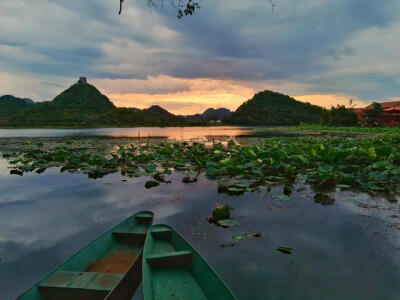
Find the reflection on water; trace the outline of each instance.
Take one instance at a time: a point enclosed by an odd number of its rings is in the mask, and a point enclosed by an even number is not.
[[[246,127],[224,126],[218,126],[214,127],[167,127],[163,128],[157,127],[118,128],[75,129],[0,129],[0,138],[5,137],[53,137],[76,136],[100,136],[123,137],[141,137],[145,138],[150,137],[165,137],[171,139],[181,140],[198,139],[203,139],[206,137],[215,137],[254,136],[270,136],[283,135],[284,133],[279,133],[272,129],[267,127]]]
[[[103,232],[136,211],[144,209],[155,211],[155,223],[167,223],[176,228],[210,263],[232,288],[240,299],[396,299],[400,282],[398,250],[393,242],[388,240],[384,231],[398,220],[390,215],[400,215],[398,203],[386,204],[380,213],[371,213],[354,203],[340,200],[340,195],[334,195],[337,200],[331,207],[314,203],[313,196],[308,190],[294,192],[290,201],[274,201],[272,195],[283,192],[280,187],[274,188],[271,192],[247,193],[241,196],[231,197],[217,193],[216,183],[201,177],[197,183],[186,185],[181,182],[182,174],[172,175],[172,184],[163,184],[149,191],[144,188],[145,178],[136,178],[123,182],[118,174],[109,175],[99,180],[91,180],[84,175],[60,173],[55,169],[42,174],[29,174],[23,177],[0,175],[0,283],[1,299],[11,299],[33,284],[52,268]],[[240,223],[227,230],[210,224],[206,220],[216,203],[228,204],[234,207],[233,217]],[[266,234],[264,238],[243,241],[232,247],[220,247],[232,243],[232,234],[242,232],[258,232]],[[294,255],[285,255],[275,250],[280,246],[294,247]],[[390,227],[390,234],[399,236],[399,228]],[[363,194],[363,202],[374,203],[372,199]]]

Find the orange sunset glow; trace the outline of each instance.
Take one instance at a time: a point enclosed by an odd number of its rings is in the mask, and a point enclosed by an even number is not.
[[[111,99],[116,106],[121,107],[134,107],[142,109],[147,108],[153,105],[159,105],[174,114],[185,115],[200,113],[209,108],[219,108],[224,107],[234,111],[245,101],[252,98],[254,94],[260,91],[244,82],[229,80],[207,79],[189,79],[175,78],[163,75],[144,79],[116,79],[118,80],[104,79],[94,80],[95,84]],[[291,95],[297,100],[328,108],[332,106],[341,105],[349,106],[352,98],[352,106],[357,107],[363,107],[367,103],[349,95],[335,94],[308,94],[306,95]],[[269,83],[265,83],[265,89],[274,90],[286,94],[286,89],[292,89],[287,86],[272,85]],[[263,83],[258,83],[256,87],[263,86]]]

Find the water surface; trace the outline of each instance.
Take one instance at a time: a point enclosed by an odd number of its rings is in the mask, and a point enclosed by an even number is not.
[[[183,174],[173,174],[171,184],[164,184],[150,190],[144,189],[145,177],[128,179],[114,173],[98,180],[92,180],[81,174],[59,173],[58,169],[52,169],[42,174],[28,174],[21,177],[8,175],[7,164],[0,160],[0,279],[1,299],[12,299],[35,283],[48,271],[102,233],[135,212],[145,209],[155,211],[155,223],[166,223],[177,229],[209,262],[224,279],[240,299],[398,299],[400,282],[399,242],[400,238],[400,209],[398,203],[390,203],[384,199],[373,199],[369,196],[337,191],[331,194],[336,200],[333,206],[323,206],[314,202],[310,189],[294,192],[289,201],[274,201],[272,195],[283,192],[281,187],[274,188],[269,192],[248,193],[234,197],[218,194],[216,182],[210,181],[201,176],[199,182],[185,185],[181,181]],[[240,224],[235,227],[225,229],[209,224],[205,219],[211,212],[216,203],[228,204],[235,208],[232,215]],[[232,240],[232,234],[241,232],[259,232],[265,234],[263,238],[253,239],[237,243]],[[293,255],[286,255],[275,250],[280,246],[294,247]]]
[[[280,132],[273,128],[269,127],[247,127],[225,126],[216,126],[212,127],[146,127],[124,128],[106,128],[84,129],[0,129],[0,138],[33,137],[56,137],[79,136],[97,136],[120,137],[141,137],[145,138],[150,137],[162,137],[179,140],[198,139],[203,139],[206,137],[225,137],[248,136],[271,136],[294,135],[299,135],[302,133],[288,133]]]

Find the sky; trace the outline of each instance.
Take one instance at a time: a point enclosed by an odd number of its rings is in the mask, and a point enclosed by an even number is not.
[[[118,106],[143,108],[157,104],[176,114],[189,114],[201,112],[210,107],[225,107],[233,110],[260,90],[271,90],[290,95],[297,99],[326,107],[339,104],[348,105],[350,98],[359,108],[373,101],[381,102],[400,99],[400,0],[377,0],[275,0],[276,7],[273,12],[268,0],[202,0],[200,10],[193,16],[178,20],[174,10],[167,2],[149,10],[146,0],[126,0],[122,14],[118,16],[119,0],[89,0],[81,1],[59,0],[0,0],[0,95],[7,94],[31,98],[37,101],[48,101],[75,82],[79,76],[84,76]]]

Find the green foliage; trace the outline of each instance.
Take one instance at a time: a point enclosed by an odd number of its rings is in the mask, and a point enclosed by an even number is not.
[[[329,110],[327,109],[323,109],[321,113],[320,120],[321,125],[334,126],[356,126],[358,123],[358,119],[357,115],[354,111],[353,109],[348,109],[343,105],[338,105],[337,107],[333,107]]]
[[[302,123],[318,123],[319,121],[322,108],[311,104],[298,101],[286,95],[270,91],[265,91],[257,94],[250,100],[241,105],[232,115],[227,121],[232,124],[251,125],[298,125]]]
[[[372,109],[367,110],[367,114],[366,123],[367,126],[379,126],[381,123],[381,119],[380,121],[382,111],[382,107],[381,104],[374,102],[373,105]]]

